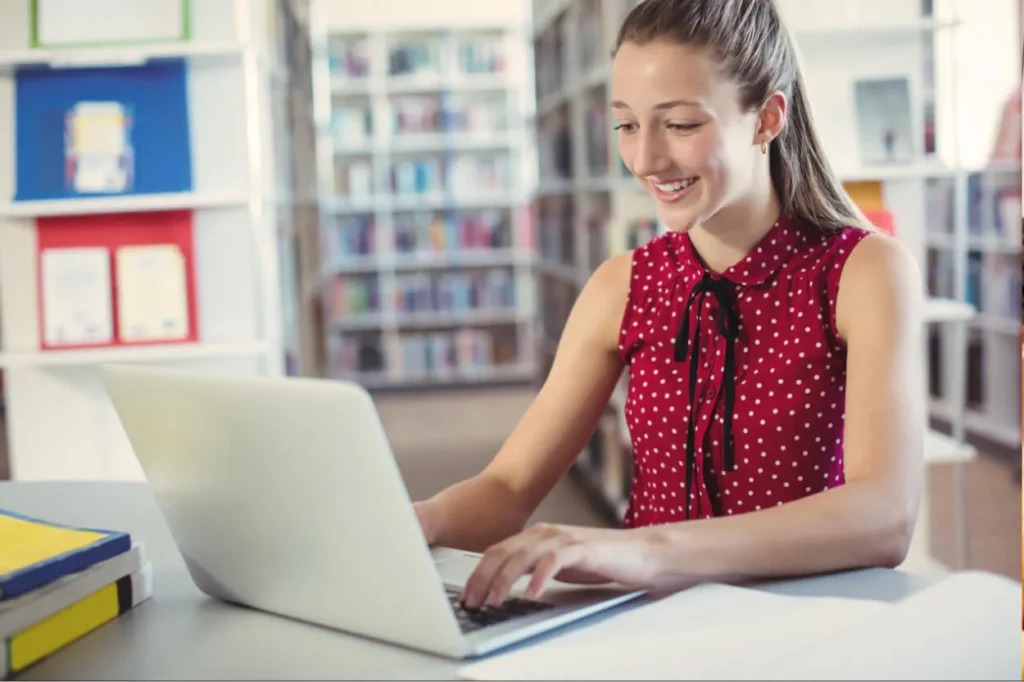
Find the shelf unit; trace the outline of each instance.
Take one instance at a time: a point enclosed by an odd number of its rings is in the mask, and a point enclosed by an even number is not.
[[[528,203],[528,180],[521,171],[532,159],[525,112],[528,98],[525,12],[511,5],[468,20],[455,3],[432,3],[429,12],[420,3],[390,0],[388,16],[378,7],[379,21],[368,18],[362,7],[345,10],[336,3],[315,4],[314,72],[321,219],[319,257],[306,281],[305,292],[319,303],[323,341],[317,374],[355,380],[372,389],[533,379],[536,375],[534,350],[533,225]]]
[[[202,371],[278,375],[283,369],[281,286],[275,230],[277,216],[288,211],[292,200],[275,174],[290,167],[275,136],[279,123],[270,112],[280,100],[280,86],[288,81],[275,45],[274,27],[285,0],[187,0],[188,40],[117,46],[38,48],[31,45],[32,2],[19,0],[6,6],[0,33],[0,147],[12,156],[0,168],[0,365],[11,477],[17,480],[90,479],[138,480],[144,476],[98,377],[97,366],[106,363],[152,363]],[[171,59],[185,62],[192,191],[121,195],[112,194],[33,201],[18,200],[15,134],[16,78],[24,68],[47,69],[73,76],[73,70],[142,66]],[[164,215],[169,211],[189,211],[198,334],[196,341],[52,350],[42,348],[36,254],[41,233],[38,220],[56,217],[92,216],[99,220],[143,212]]]
[[[538,294],[541,317],[537,346],[542,379],[549,372],[568,314],[584,283],[601,262],[616,253],[633,248],[665,230],[657,219],[655,203],[633,178],[618,156],[616,138],[608,111],[609,54],[619,25],[638,0],[533,0],[533,49],[536,77],[534,126],[538,148],[538,183],[533,204],[537,223]],[[624,373],[594,434],[576,461],[574,471],[599,506],[618,521],[625,514],[631,471],[630,437],[623,413],[628,380]]]
[[[929,190],[939,183],[957,184],[969,176],[949,138],[958,139],[963,126],[949,106],[957,101],[957,82],[948,59],[950,35],[960,30],[965,20],[954,11],[957,3],[935,0],[932,16],[921,16],[921,0],[862,0],[824,4],[815,0],[779,0],[800,52],[813,106],[825,145],[840,177],[851,191],[874,188],[895,218],[895,233],[917,257],[927,278],[935,276],[927,255],[932,242]],[[533,33],[537,78],[535,128],[538,139],[540,174],[535,206],[538,222],[539,285],[543,316],[541,336],[542,375],[549,370],[558,336],[581,285],[600,261],[660,232],[653,202],[639,187],[618,159],[615,137],[607,114],[609,53],[622,20],[638,0],[535,0]],[[909,80],[914,138],[925,139],[927,108],[936,109],[933,133],[938,144],[934,154],[919,153],[907,163],[886,165],[863,162],[858,147],[853,82],[864,78],[893,77],[893,73]],[[628,383],[624,375],[597,430],[577,461],[576,471],[609,514],[620,520],[625,511],[631,474],[630,437],[622,411]],[[940,363],[953,394],[965,384],[967,347],[954,345],[967,329],[987,324],[961,289],[932,288],[924,317],[931,331],[947,341]],[[929,462],[961,463],[975,457],[975,449],[964,442],[965,428],[971,424],[971,413],[955,408],[946,415],[952,423],[952,435],[930,431],[926,437]],[[994,250],[1017,254],[1017,237],[1009,234],[997,242],[967,233],[966,210],[956,210],[950,239],[961,258],[968,243],[992,245]],[[997,393],[1019,417],[1019,388],[1005,386]],[[1010,358],[1003,367],[1018,365]]]

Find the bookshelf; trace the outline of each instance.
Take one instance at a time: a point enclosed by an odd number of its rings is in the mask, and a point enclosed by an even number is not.
[[[1019,361],[1003,353],[997,338],[1012,342],[1006,353],[1016,353],[1016,314],[1012,299],[1001,301],[1014,320],[995,322],[967,287],[968,252],[982,248],[1016,263],[1020,236],[1005,219],[1002,233],[971,227],[978,193],[976,177],[1004,174],[1020,189],[1019,163],[992,164],[974,148],[988,146],[988,140],[964,140],[986,117],[959,104],[968,95],[985,95],[964,87],[964,47],[955,50],[957,32],[965,31],[976,40],[992,27],[980,9],[964,17],[955,3],[942,0],[861,0],[826,4],[815,0],[778,0],[799,49],[819,127],[836,171],[868,215],[893,218],[895,234],[916,254],[929,285],[926,315],[932,362],[946,396],[944,404],[932,398],[932,416],[945,419],[948,432],[928,431],[927,461],[961,464],[976,454],[965,441],[967,433],[1005,407],[1007,420],[988,433],[1001,431],[1004,442],[1019,441],[1020,387],[1014,372],[993,376],[996,359],[1013,368]],[[533,40],[537,81],[534,126],[538,142],[539,181],[534,203],[538,224],[538,287],[542,314],[539,348],[542,375],[548,371],[569,308],[584,281],[602,259],[638,244],[661,232],[653,203],[622,166],[607,113],[609,54],[621,21],[638,0],[534,0]],[[630,439],[622,409],[628,386],[624,375],[593,438],[577,460],[575,470],[601,506],[619,520],[625,511],[631,477]],[[887,79],[902,81],[909,92],[911,153],[900,163],[870,157],[859,135],[862,122],[857,118],[856,83]],[[986,328],[989,412],[973,411],[964,401],[974,375],[966,338]],[[949,195],[959,200],[948,210],[948,232],[936,238],[936,187],[959,188]],[[1020,51],[1012,33],[986,45],[975,58],[1001,60]],[[942,268],[935,264],[933,253],[943,240],[947,262]],[[942,287],[930,284],[941,278],[952,283]],[[1010,78],[1006,96],[1018,82]],[[926,390],[936,392],[934,376]]]
[[[278,232],[294,208],[287,176],[289,151],[275,135],[287,74],[278,50],[277,17],[302,3],[270,0],[158,0],[152,14],[133,16],[136,23],[171,16],[174,3],[180,3],[179,26],[132,25],[150,40],[111,37],[109,22],[64,22],[60,35],[76,34],[64,45],[33,43],[33,22],[42,0],[17,0],[5,8],[0,33],[0,149],[9,156],[0,167],[0,365],[11,477],[16,480],[95,479],[139,480],[144,477],[98,377],[97,366],[106,363],[149,363],[214,372],[281,374],[284,362],[281,275]],[[85,176],[91,157],[82,156],[86,138],[98,160],[110,153],[110,137],[83,137],[79,104],[115,101],[123,113],[117,154],[131,180],[121,185],[97,186],[99,175]],[[83,282],[94,285],[104,258],[108,260],[109,295],[81,297],[64,281],[83,272],[50,270],[49,253],[65,254],[79,247],[108,254],[94,261]],[[186,333],[153,334],[140,320],[126,317],[130,305],[167,305],[162,287],[185,292],[177,318]],[[63,309],[62,329],[74,329],[70,320],[105,309],[113,323],[105,332],[76,344],[53,335],[45,321]],[[160,279],[146,279],[144,268],[129,278],[124,247],[154,247],[149,255],[174,253]],[[69,175],[66,158],[74,158],[75,175]],[[105,183],[117,176],[105,165]],[[108,10],[122,0],[104,0]]]
[[[458,3],[422,3],[388,0],[370,12],[338,3],[316,3],[314,75],[321,218],[319,256],[307,279],[306,291],[319,305],[323,343],[317,374],[355,380],[372,389],[533,380],[537,371],[534,351],[533,226],[523,168],[530,164],[532,151],[525,123],[529,92],[525,51],[526,17],[523,6],[507,2],[469,18]]]

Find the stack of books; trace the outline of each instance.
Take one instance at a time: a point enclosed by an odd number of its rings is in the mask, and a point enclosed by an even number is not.
[[[0,510],[0,611],[0,680],[12,677],[146,600],[152,595],[152,568],[146,559],[143,545],[134,543],[128,533],[64,526]]]

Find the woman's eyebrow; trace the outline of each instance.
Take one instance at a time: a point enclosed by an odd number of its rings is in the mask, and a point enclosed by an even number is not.
[[[692,100],[684,99],[677,99],[664,102],[658,104],[653,107],[656,110],[661,110],[670,109],[679,106],[692,106],[697,107],[701,106],[700,103]],[[626,103],[619,100],[616,100],[611,102],[610,106],[613,108],[626,109],[631,109]]]

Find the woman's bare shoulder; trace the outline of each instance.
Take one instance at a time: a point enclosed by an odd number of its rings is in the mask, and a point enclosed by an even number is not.
[[[573,312],[574,316],[586,318],[587,322],[582,325],[592,333],[610,350],[616,350],[618,346],[619,329],[629,298],[633,258],[633,251],[626,251],[611,256],[602,262],[589,277],[578,298]]]

